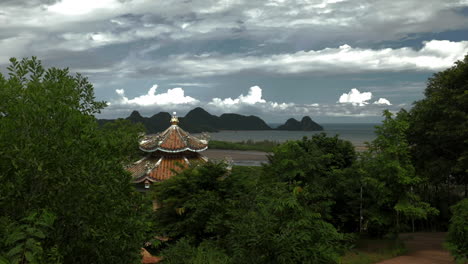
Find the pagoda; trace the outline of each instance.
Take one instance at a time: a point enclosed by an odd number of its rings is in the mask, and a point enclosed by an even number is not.
[[[170,120],[171,126],[161,133],[146,136],[139,142],[139,149],[148,154],[146,156],[128,167],[127,170],[133,175],[133,181],[140,190],[149,188],[152,183],[162,181],[168,179],[185,168],[187,168],[190,164],[209,161],[206,157],[200,153],[208,148],[208,137],[204,135],[204,139],[200,139],[191,135],[178,126],[179,121],[175,112]]]

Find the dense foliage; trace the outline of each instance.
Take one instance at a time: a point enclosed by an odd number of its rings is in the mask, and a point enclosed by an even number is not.
[[[261,181],[251,169],[234,168],[233,172],[229,173],[223,164],[207,164],[202,166],[191,168],[172,178],[155,186],[156,199],[161,207],[156,211],[155,220],[157,225],[158,235],[172,238],[166,244],[166,249],[162,252],[170,263],[193,263],[198,258],[207,258],[207,254],[214,258],[213,263],[333,263],[337,262],[343,238],[331,224],[325,222],[318,211],[301,203],[302,194],[292,191],[286,183],[269,183]],[[196,252],[188,256],[186,252]]]
[[[356,154],[351,142],[342,140],[337,137],[328,137],[323,133],[297,141],[289,141],[276,148],[270,158],[270,164],[265,168],[264,181],[285,182],[292,191],[301,191],[301,201],[309,207],[315,208],[324,218],[335,224],[340,230],[349,232],[358,230],[359,205],[355,203],[358,194],[359,186],[358,178],[351,168],[356,158]]]
[[[454,66],[444,71],[435,74],[428,82],[424,99],[416,102],[411,111],[411,121],[410,140],[414,145],[413,150],[417,167],[421,172],[426,174],[432,181],[437,182],[446,181],[449,174],[453,179],[454,183],[466,184],[468,181],[466,175],[468,168],[468,54],[464,60],[456,62]]]
[[[145,239],[148,224],[144,217],[150,208],[131,185],[129,174],[123,169],[122,162],[129,159],[130,151],[137,143],[139,130],[122,121],[100,130],[93,115],[99,112],[106,104],[94,100],[93,87],[82,75],[71,76],[67,69],[44,69],[39,61],[34,58],[18,61],[12,58],[8,78],[0,75],[0,153],[0,223],[0,241],[0,256],[4,255],[3,262],[12,263],[133,263],[139,260],[139,251]]]
[[[452,207],[453,215],[450,221],[447,242],[448,247],[459,263],[464,263],[468,262],[468,199],[464,199]]]
[[[450,215],[449,207],[458,201],[463,191],[465,198],[468,197],[468,95],[468,54],[463,60],[456,62],[454,66],[446,70],[436,73],[428,81],[424,99],[416,102],[410,112],[410,125],[408,138],[411,145],[411,151],[416,172],[420,178],[427,179],[421,190],[421,195],[428,201],[437,206],[441,213],[439,217],[432,219],[429,227],[446,230]]]
[[[341,229],[349,219],[345,217],[336,219],[331,215],[341,213],[340,208],[346,208],[342,200],[335,204],[333,197],[338,196],[335,192],[327,190],[328,185],[336,184],[344,174],[343,171],[351,166],[355,158],[354,149],[350,143],[334,137],[330,138],[322,134],[300,141],[286,143],[274,149],[270,164],[261,170],[235,168],[232,173],[228,172],[223,164],[208,164],[188,169],[168,180],[154,185],[154,195],[160,207],[155,213],[156,228],[159,236],[172,238],[161,247],[166,247],[162,252],[170,263],[190,263],[198,261],[198,258],[214,258],[213,263],[336,263],[345,245],[345,237],[327,220],[338,223]],[[357,225],[355,220],[350,224],[356,229]],[[188,257],[187,252],[194,252]]]
[[[368,145],[368,151],[363,154],[361,159],[362,175],[361,174],[365,195],[365,201],[369,201],[364,205],[366,220],[366,224],[369,232],[376,235],[383,235],[391,231],[398,232],[402,229],[401,225],[406,223],[409,219],[413,224],[415,219],[426,219],[429,215],[433,215],[439,212],[427,203],[422,201],[418,195],[413,189],[424,181],[415,174],[415,170],[412,164],[408,140],[406,135],[409,125],[409,116],[407,112],[402,110],[393,118],[391,113],[387,111],[384,112],[385,119],[381,126],[376,126],[376,132],[377,138]]]

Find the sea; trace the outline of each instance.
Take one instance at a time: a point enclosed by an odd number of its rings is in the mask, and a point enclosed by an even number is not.
[[[262,141],[266,140],[280,142],[284,142],[290,140],[297,140],[301,139],[305,136],[310,137],[315,134],[325,133],[329,136],[333,136],[337,135],[342,139],[350,141],[354,146],[358,147],[365,146],[365,142],[369,142],[375,139],[376,136],[374,132],[376,124],[364,123],[331,123],[329,124],[320,124],[324,127],[324,131],[290,131],[268,130],[253,131],[241,130],[237,131],[233,130],[225,130],[214,133],[209,133],[211,140],[215,140],[233,142],[237,142],[250,140],[255,141]]]

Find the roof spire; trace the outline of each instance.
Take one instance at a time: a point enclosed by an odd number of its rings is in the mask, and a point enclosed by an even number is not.
[[[177,115],[176,117],[176,112],[173,112],[173,113],[170,123],[171,121],[171,125],[178,125],[179,121]]]

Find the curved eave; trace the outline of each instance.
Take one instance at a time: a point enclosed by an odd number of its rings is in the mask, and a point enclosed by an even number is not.
[[[174,150],[170,149],[166,149],[158,147],[153,149],[145,149],[140,147],[140,151],[141,150],[145,152],[154,152],[159,150],[160,151],[168,153],[178,153],[186,151],[197,152],[201,152],[209,148],[208,147],[207,145],[206,147],[199,149],[186,148]]]
[[[144,174],[144,175],[137,178],[132,181],[135,183],[140,183],[145,181],[146,180],[150,181],[151,182],[156,182],[158,181],[154,179],[147,174]]]

